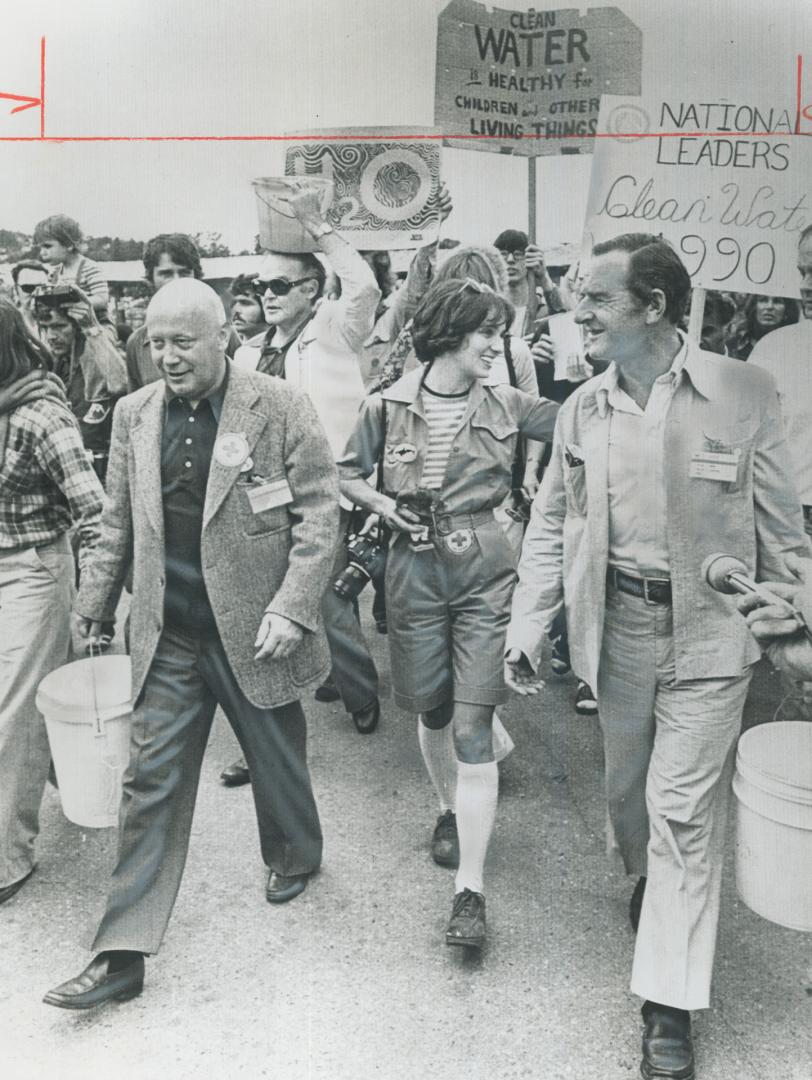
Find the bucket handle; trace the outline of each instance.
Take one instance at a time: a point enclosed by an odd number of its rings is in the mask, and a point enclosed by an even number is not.
[[[93,730],[94,737],[100,737],[106,734],[101,717],[98,703],[96,677],[96,667],[95,660],[100,658],[103,654],[99,639],[95,638],[89,638],[88,651],[90,661],[91,683],[93,698],[94,717]]]

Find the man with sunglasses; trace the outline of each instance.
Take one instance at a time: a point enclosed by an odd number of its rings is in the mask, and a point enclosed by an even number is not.
[[[322,299],[327,272],[316,254],[268,251],[260,265],[256,286],[262,301],[268,332],[237,349],[234,359],[235,367],[252,369],[286,379],[309,394],[325,430],[336,460],[341,456],[365,396],[359,357],[373,328],[380,292],[373,272],[362,256],[332,230],[322,214],[319,194],[303,179],[289,197],[289,209],[315,241],[342,285],[339,299]],[[352,605],[327,589],[322,612],[331,653],[336,688],[359,733],[373,733],[379,721],[378,676]],[[346,566],[346,547],[339,543],[333,578]],[[348,520],[344,512],[340,526],[342,537]]]
[[[20,311],[28,327],[32,332],[36,332],[36,321],[33,311],[34,292],[38,286],[46,284],[48,280],[48,272],[45,266],[40,262],[32,260],[26,260],[13,265],[11,272],[13,285],[12,292],[12,298],[15,305]]]

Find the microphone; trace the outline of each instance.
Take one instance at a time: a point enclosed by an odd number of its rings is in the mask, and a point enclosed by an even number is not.
[[[723,553],[716,553],[707,557],[702,564],[701,576],[711,588],[720,593],[731,595],[755,595],[761,599],[763,606],[773,606],[782,608],[795,619],[799,627],[811,641],[812,634],[802,613],[787,601],[770,591],[768,587],[755,582],[749,577],[746,566],[738,557]]]

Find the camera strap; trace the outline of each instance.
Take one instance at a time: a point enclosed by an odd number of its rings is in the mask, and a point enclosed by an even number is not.
[[[511,492],[520,492],[522,487],[526,462],[525,445],[523,436],[519,433],[511,469]],[[504,351],[510,386],[518,389],[514,360],[512,355],[510,335],[505,335],[504,340]]]
[[[379,493],[383,492],[383,479],[384,461],[386,450],[387,420],[386,401],[381,396],[381,418],[382,430],[381,445],[376,466],[376,477],[375,490]],[[355,504],[351,509],[344,538],[346,542],[351,533],[357,533],[362,527],[370,513]],[[388,537],[389,530],[384,521],[383,517],[379,517],[379,534],[384,538]]]

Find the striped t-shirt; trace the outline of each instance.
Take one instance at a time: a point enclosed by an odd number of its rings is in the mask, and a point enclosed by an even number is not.
[[[439,490],[442,484],[453,441],[459,429],[468,404],[469,391],[453,395],[443,395],[430,390],[424,385],[422,389],[422,403],[429,430],[429,438],[420,485],[432,489]]]

